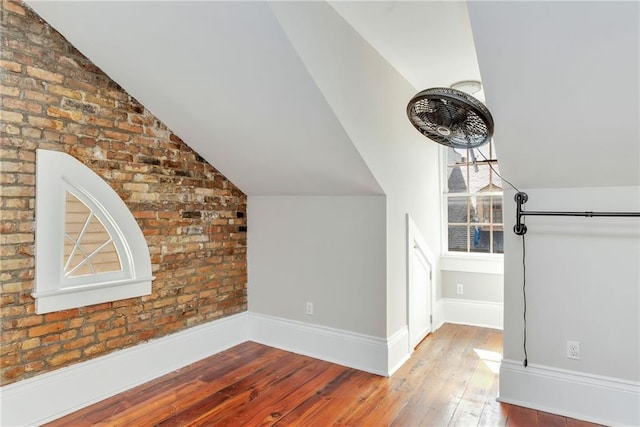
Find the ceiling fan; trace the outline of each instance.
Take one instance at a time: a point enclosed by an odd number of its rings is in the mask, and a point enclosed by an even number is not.
[[[472,149],[483,145],[490,141],[494,130],[494,122],[491,114],[485,105],[472,96],[460,90],[452,88],[443,88],[438,87],[424,90],[415,95],[410,101],[407,107],[407,114],[413,126],[423,135],[436,142],[452,148]]]

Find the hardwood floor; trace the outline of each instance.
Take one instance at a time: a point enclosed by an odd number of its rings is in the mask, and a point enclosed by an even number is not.
[[[250,342],[245,343],[52,422],[47,426],[273,426],[512,426],[554,426],[585,427],[593,424],[511,405],[496,402],[498,387],[497,371],[502,347],[501,331],[467,326],[446,324],[419,345],[409,361],[389,379]]]

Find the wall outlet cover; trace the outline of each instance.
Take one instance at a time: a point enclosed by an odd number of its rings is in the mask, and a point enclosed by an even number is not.
[[[567,358],[572,359],[579,360],[580,358],[580,343],[577,341],[572,341],[568,340],[567,343]]]

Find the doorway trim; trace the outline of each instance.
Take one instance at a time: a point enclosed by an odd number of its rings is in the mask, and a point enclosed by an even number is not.
[[[406,227],[407,231],[406,246],[406,319],[408,330],[408,353],[410,354],[414,351],[415,343],[412,342],[411,319],[411,284],[413,263],[412,258],[412,251],[417,249],[423,257],[430,270],[429,290],[430,296],[430,305],[429,309],[431,317],[430,324],[430,333],[435,330],[434,326],[440,323],[434,314],[435,300],[436,296],[435,291],[436,287],[435,285],[434,258],[421,232],[408,212],[406,215]]]

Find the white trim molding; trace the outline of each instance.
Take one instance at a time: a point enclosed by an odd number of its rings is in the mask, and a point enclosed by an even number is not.
[[[439,298],[433,305],[433,331],[438,329],[445,323],[444,310],[444,302],[442,298]]]
[[[152,290],[152,269],[149,251],[145,238],[134,217],[120,196],[97,174],[78,160],[63,152],[38,149],[36,153],[36,205],[35,266],[34,291],[32,295],[35,299],[36,313],[40,314],[105,302],[149,295]],[[110,244],[116,255],[118,267],[101,272],[92,267],[78,276],[71,274],[79,266],[92,266],[91,257]],[[86,214],[81,214],[80,224],[85,223],[78,231],[68,235],[65,219],[67,215],[78,216],[78,212],[67,212],[67,196],[87,209]],[[101,226],[105,233],[103,245],[94,248],[96,242],[87,237],[96,226]],[[69,253],[65,253],[65,243],[72,242]],[[77,262],[76,255],[82,259],[75,268],[71,268]]]
[[[250,340],[259,343],[349,367],[384,376],[388,375],[387,362],[387,340],[380,338],[312,324],[255,313],[249,313],[250,319]]]
[[[388,369],[386,376],[390,376],[402,366],[410,357],[412,350],[409,346],[409,331],[406,325],[387,339]]]
[[[41,425],[144,383],[248,340],[248,317],[247,312],[221,319],[142,344],[15,383],[2,387],[0,391],[2,404],[1,410],[0,426],[26,426]]]
[[[520,361],[503,360],[501,364],[499,401],[605,425],[620,426],[640,426],[640,382],[625,380],[532,364],[525,368]]]
[[[408,354],[412,353],[413,349],[425,336],[433,331],[434,309],[436,297],[436,267],[434,263],[434,257],[419,228],[408,212],[406,218],[407,235],[406,246],[406,273],[407,278],[406,293],[407,297],[406,308],[406,319],[409,337],[408,344]],[[426,291],[414,276],[416,259],[429,272],[428,285]],[[413,330],[420,328],[420,331]],[[418,257],[413,256],[417,253]]]
[[[486,254],[470,253],[458,254],[451,252],[440,257],[440,268],[444,271],[458,271],[474,273],[497,274],[504,275],[504,262],[503,255],[499,254]]]
[[[444,322],[448,323],[461,324],[498,329],[503,330],[503,303],[446,298],[442,298]]]

